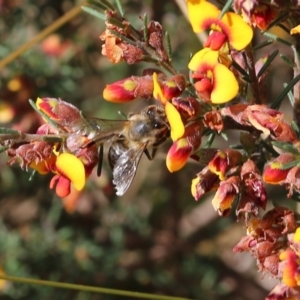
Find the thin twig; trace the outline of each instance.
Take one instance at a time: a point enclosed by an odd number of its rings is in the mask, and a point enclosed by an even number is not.
[[[82,11],[81,6],[87,3],[84,2],[73,8],[46,28],[40,32],[33,38],[32,39],[21,46],[6,57],[0,61],[0,70],[20,56],[29,49],[42,40],[50,34],[58,29],[75,17]]]

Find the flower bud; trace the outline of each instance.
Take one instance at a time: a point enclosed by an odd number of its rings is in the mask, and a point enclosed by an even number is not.
[[[148,98],[152,97],[153,91],[153,81],[152,76],[147,75],[139,77],[136,76],[132,76],[128,78],[118,81],[112,84],[106,86],[103,92],[103,98],[108,101],[112,102],[121,103],[128,102],[137,98],[144,98],[148,99]]]

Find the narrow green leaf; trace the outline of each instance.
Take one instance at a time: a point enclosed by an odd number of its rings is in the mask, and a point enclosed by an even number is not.
[[[121,39],[123,40],[121,41],[125,41],[130,44],[134,46],[136,46],[136,42],[126,37],[114,30],[109,30],[109,32],[118,37]]]
[[[90,7],[84,6],[80,7],[82,8],[82,10],[91,15],[104,21],[106,20],[106,15]]]
[[[221,19],[227,11],[231,8],[233,1],[234,0],[227,0],[227,1],[223,7],[223,8],[220,14],[219,19]]]
[[[286,151],[287,152],[291,153],[295,155],[299,155],[300,154],[298,150],[294,145],[284,142],[272,141],[271,143],[273,146]]]
[[[284,62],[286,62],[292,69],[294,67],[294,63],[290,58],[283,54],[280,54],[280,59],[281,57]]]
[[[287,33],[290,34],[290,29],[285,26],[284,24],[279,24],[277,25]]]
[[[148,17],[146,13],[145,12],[143,20],[144,26],[143,30],[144,40],[146,42],[148,42],[149,37],[148,32]]]
[[[123,112],[122,111],[118,111],[118,113],[121,117],[122,119],[126,120],[127,119],[127,115]]]
[[[166,31],[165,35],[166,43],[167,54],[170,62],[171,60],[172,62],[172,52],[171,41],[169,33]]]
[[[2,127],[0,127],[0,134],[6,134],[20,136],[20,132],[16,130],[8,128]]]
[[[49,143],[62,143],[64,140],[64,138],[57,136],[50,135],[46,135],[44,136],[43,136],[42,140]]]
[[[296,122],[294,121],[292,121],[291,126],[292,128],[296,133],[299,139],[300,134],[300,130]]]
[[[107,7],[107,9],[114,11],[116,11],[115,8],[109,1],[105,0],[101,0],[101,3]]]
[[[262,67],[259,71],[257,75],[257,78],[259,78],[267,69],[278,54],[279,52],[278,48],[277,50],[273,51],[271,55],[268,57],[266,61]]]
[[[264,140],[262,138],[260,141],[261,145],[262,143],[261,147],[262,145],[261,149],[264,148],[266,149],[267,153],[271,154],[273,156],[277,157],[279,155],[277,151],[274,149],[273,145],[271,145]],[[263,151],[259,151],[262,153],[259,155],[263,155],[264,157]]]
[[[287,95],[289,100],[292,107],[294,106],[294,102],[295,102],[293,93],[291,92],[293,91],[289,91]],[[285,89],[287,85],[287,84],[288,83],[284,83],[283,85]]]
[[[273,103],[272,102],[271,108],[273,109],[277,109],[279,108],[281,103],[284,98],[288,93],[300,79],[300,73],[299,75],[295,77],[292,81],[287,84],[286,88],[284,88],[284,89]]]
[[[124,16],[124,11],[122,6],[120,0],[115,0],[116,3],[120,14],[123,18]]]
[[[221,135],[222,138],[226,141],[228,141],[228,137],[226,133],[222,132]]]
[[[268,40],[264,41],[265,42],[259,44],[254,47],[253,48],[254,51],[258,50],[269,45],[273,43],[273,40]]]
[[[102,1],[92,0],[88,0],[88,3],[86,4],[90,4],[104,11],[107,9],[107,5],[106,7],[103,3],[100,2]]]
[[[281,169],[285,170],[290,169],[296,166],[300,166],[300,159],[293,161],[285,164],[280,167],[280,169]]]
[[[32,181],[37,171],[35,170],[33,170],[30,175],[29,179],[27,180]]]
[[[107,22],[117,26],[119,28],[120,28],[124,29],[125,27],[125,25],[118,19],[114,17],[108,17],[107,20]],[[113,31],[112,29],[111,31]]]
[[[287,13],[289,12],[285,13],[279,16],[278,18],[271,22],[265,31],[267,31],[274,26],[275,26],[282,21],[287,17],[289,13]]]
[[[245,69],[240,66],[239,64],[234,61],[233,60],[232,65],[233,67],[243,75],[241,76],[245,76],[244,77],[249,79],[249,81],[247,80],[249,83],[250,79],[249,76]]]
[[[215,138],[216,134],[213,132],[209,134],[206,144],[205,144],[204,148],[210,148]]]
[[[281,38],[280,38],[274,34],[268,32],[264,32],[264,35],[276,41],[284,44],[291,47],[292,45],[291,43]]]

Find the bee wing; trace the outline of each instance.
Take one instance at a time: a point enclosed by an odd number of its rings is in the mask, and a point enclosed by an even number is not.
[[[128,124],[128,120],[111,120],[92,118],[94,119],[85,119],[81,124],[77,124],[74,128],[76,131],[75,135],[80,136],[86,136],[87,140],[84,145],[80,145],[85,147],[93,143],[98,143],[109,142],[117,137],[122,134],[124,127]]]
[[[135,176],[139,162],[144,151],[147,145],[141,144],[134,147],[130,148],[125,152],[122,153],[116,162],[113,169],[113,182],[117,190],[116,194],[121,197],[127,190],[130,186]]]

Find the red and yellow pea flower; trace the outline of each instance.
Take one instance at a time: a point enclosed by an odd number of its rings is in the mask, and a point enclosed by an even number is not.
[[[174,103],[179,106],[179,110],[168,100],[163,91],[157,79],[157,75],[156,73],[153,74],[154,90],[153,95],[155,99],[159,100],[165,107],[166,116],[170,125],[171,135],[173,142],[171,147],[168,152],[166,161],[167,167],[171,173],[180,170],[186,163],[191,154],[199,147],[201,143],[202,123],[198,122],[192,122],[186,128],[183,122],[182,117],[179,111],[183,112],[184,119],[189,119],[189,114],[187,109],[188,105],[185,101],[174,98]],[[191,106],[190,112],[193,115],[194,112],[199,110],[198,103],[197,104],[194,111]],[[195,103],[192,100],[189,104]]]
[[[191,189],[191,193],[197,202],[204,194],[205,194],[209,192],[218,188],[220,182],[219,178],[216,174],[212,173],[208,167],[206,167],[199,173],[198,173],[196,178],[192,180]]]
[[[103,92],[103,98],[108,101],[118,103],[125,103],[133,100],[139,98],[148,99],[152,97],[154,88],[153,77],[154,70],[146,70],[145,75],[143,76],[132,76],[128,78],[123,79],[113,83],[106,86]],[[157,79],[163,91],[164,96],[168,99],[179,96],[184,90],[186,86],[186,81],[185,76],[181,74],[177,74],[168,78],[164,73],[158,71],[157,75]]]
[[[81,191],[85,184],[86,179],[90,174],[92,170],[96,165],[98,161],[98,151],[96,146],[94,145],[90,147],[81,149],[78,145],[80,142],[73,139],[64,143],[53,143],[52,152],[46,157],[41,156],[44,150],[36,146],[34,149],[36,158],[32,160],[29,166],[41,174],[46,174],[50,172],[55,174],[50,183],[50,188],[55,188],[56,193],[59,197],[63,198],[69,195],[71,191],[71,183],[77,191]],[[52,121],[59,126],[57,129],[52,128],[50,124],[43,125],[37,130],[38,134],[48,134],[53,132],[60,133],[71,132],[78,130],[78,126],[80,126],[82,117],[79,110],[74,106],[62,100],[53,98],[37,98],[36,107],[46,115]]]
[[[207,29],[212,30],[209,37],[203,47],[209,47],[213,50],[220,50],[227,42],[233,48],[239,51],[243,49],[251,42],[253,35],[252,27],[245,23],[242,17],[232,12],[227,12],[220,18],[221,11],[214,5],[204,0],[187,0],[187,4],[189,19],[193,28],[194,32],[201,32]]]
[[[56,193],[59,197],[63,198],[69,195],[71,190],[71,183],[77,191],[81,191],[85,185],[86,175],[84,166],[81,160],[74,155],[70,153],[62,153],[57,156],[54,154],[47,160],[42,161],[37,164],[33,163],[29,166],[41,174],[46,174],[50,172],[55,173],[54,177],[50,180],[50,187],[51,189],[55,188]]]
[[[212,204],[215,210],[222,216],[227,215],[232,205],[235,198],[240,192],[240,178],[237,176],[232,176],[227,179],[228,180],[221,181],[218,189],[212,201]]]
[[[194,81],[194,86],[197,92],[203,101],[215,104],[220,104],[225,103],[233,99],[237,95],[239,88],[238,82],[233,73],[224,65],[219,62],[219,55],[218,51],[213,51],[208,48],[204,48],[195,54],[192,58],[188,65],[189,69],[193,72],[191,76]]]
[[[292,249],[288,249],[281,253],[279,257],[283,264],[282,269],[282,282],[287,286],[292,288],[300,286],[300,271],[299,273],[300,261],[299,257]]]
[[[295,156],[293,154],[289,153],[283,153],[266,166],[262,177],[264,182],[270,184],[276,185],[285,183],[286,178],[289,172],[292,168],[292,165],[289,169],[284,166],[296,160]]]
[[[211,172],[216,173],[214,174],[218,175],[220,180],[225,180],[226,176],[226,173],[232,169],[235,169],[241,164],[242,160],[242,156],[240,152],[236,150],[228,149],[224,150],[221,150],[216,153],[213,159],[209,162],[208,166]]]

